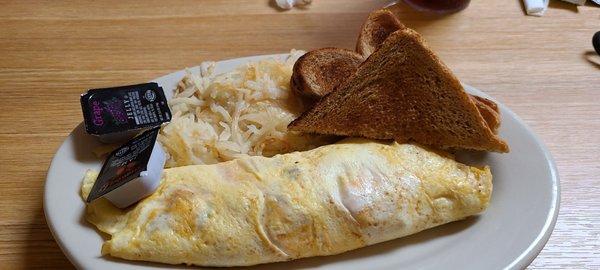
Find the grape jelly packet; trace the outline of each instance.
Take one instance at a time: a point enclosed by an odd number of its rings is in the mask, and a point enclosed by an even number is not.
[[[110,143],[124,141],[149,128],[155,127],[171,120],[171,114],[163,89],[156,83],[141,84],[108,88],[96,89],[91,89],[86,93],[81,95],[81,102],[86,132],[99,137],[101,142]]]

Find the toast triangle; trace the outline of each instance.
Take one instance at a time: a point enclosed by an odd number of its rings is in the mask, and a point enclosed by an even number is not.
[[[401,143],[410,141],[442,148],[456,148],[503,152],[509,152],[508,145],[489,128],[475,104],[463,88],[459,81],[429,48],[421,36],[413,30],[406,28],[390,34],[381,47],[360,65],[356,73],[334,90],[321,99],[317,104],[287,126],[290,130],[313,133],[352,136],[359,136],[376,139],[393,139]]]

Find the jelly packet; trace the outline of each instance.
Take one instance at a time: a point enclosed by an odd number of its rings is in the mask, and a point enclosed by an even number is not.
[[[161,176],[166,159],[166,155],[157,139],[159,127],[147,131],[129,141],[109,154],[103,165],[101,170],[86,200],[88,203],[101,197],[105,197],[115,205],[120,208],[124,208],[153,193],[159,185]]]
[[[163,89],[156,83],[141,84],[108,88],[96,89],[91,89],[86,93],[81,95],[81,104],[83,113],[86,132],[99,137],[101,142],[110,143],[123,141],[132,137],[146,129],[158,126],[163,123],[171,120],[171,113]]]

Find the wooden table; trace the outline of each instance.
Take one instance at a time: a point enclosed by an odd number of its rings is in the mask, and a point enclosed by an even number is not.
[[[292,48],[308,49],[329,46],[353,48],[358,29],[369,11],[385,5],[386,1],[315,0],[309,9],[280,12],[268,4],[268,0],[222,1],[193,1],[159,0],[153,1],[3,1],[0,5],[0,163],[0,268],[72,268],[54,241],[46,224],[42,208],[43,189],[47,169],[55,151],[68,134],[82,119],[78,100],[80,93],[90,88],[145,82],[161,75],[208,60],[218,60],[243,56],[286,52]],[[557,1],[552,3],[546,15],[540,18],[525,16],[519,0],[474,1],[466,11],[443,18],[420,15],[401,5],[394,8],[404,23],[422,33],[441,57],[463,81],[482,89],[515,111],[541,136],[555,157],[561,178],[562,200],[557,226],[547,246],[531,265],[532,269],[600,269],[600,97],[600,57],[593,57],[590,39],[595,31],[600,31],[600,9],[591,5],[577,8]]]

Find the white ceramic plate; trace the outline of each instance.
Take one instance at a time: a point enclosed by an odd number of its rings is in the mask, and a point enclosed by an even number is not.
[[[494,178],[494,191],[489,209],[480,216],[434,228],[414,235],[334,256],[302,259],[296,261],[263,265],[256,268],[261,269],[300,268],[345,269],[517,269],[526,267],[540,251],[548,240],[555,223],[559,206],[559,182],[556,167],[549,152],[538,138],[516,115],[503,105],[499,104],[503,120],[499,135],[507,140],[511,148],[510,154],[490,154],[468,155],[467,163],[490,164]],[[81,123],[73,131],[57,151],[49,169],[45,187],[44,208],[48,224],[56,240],[66,255],[75,266],[81,269],[147,269],[173,266],[151,263],[133,262],[101,256],[100,251],[104,237],[84,220],[84,203],[79,195],[80,185],[83,174],[89,168],[100,169],[101,161],[90,152],[98,143],[95,138],[86,135]],[[269,57],[286,57],[279,55],[247,57],[218,62],[216,68],[217,73],[229,71],[241,64]],[[169,95],[184,74],[183,70],[155,79]],[[484,93],[466,85],[468,92],[487,97]]]

